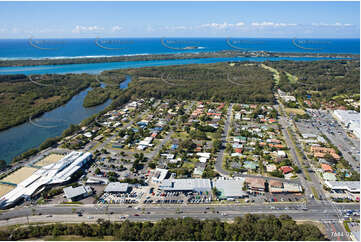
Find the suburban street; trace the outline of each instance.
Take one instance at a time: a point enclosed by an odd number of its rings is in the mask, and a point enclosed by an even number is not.
[[[223,145],[222,146],[222,147],[218,153],[218,154],[215,165],[215,170],[223,176],[227,177],[229,176],[229,172],[224,169],[223,168],[223,160],[225,149],[224,145],[226,144],[228,133],[231,121],[231,119],[233,104],[230,104],[227,113],[227,119],[224,125],[224,132],[221,140]]]

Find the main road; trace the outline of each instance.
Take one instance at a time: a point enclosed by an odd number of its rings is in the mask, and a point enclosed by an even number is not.
[[[343,231],[342,225],[339,222],[338,216],[334,209],[327,206],[321,203],[313,203],[308,206],[308,210],[304,211],[298,204],[294,203],[279,204],[274,203],[255,205],[256,204],[221,205],[145,205],[139,205],[135,207],[128,207],[128,205],[112,205],[101,207],[93,204],[83,205],[44,205],[40,206],[16,208],[5,211],[0,215],[0,226],[4,226],[40,222],[94,222],[99,218],[108,219],[112,221],[119,221],[122,215],[133,221],[154,221],[166,218],[174,218],[191,217],[201,219],[211,219],[218,218],[224,220],[230,220],[246,214],[272,214],[277,216],[288,215],[296,220],[319,221],[330,225],[330,228],[334,227],[338,231]],[[355,210],[359,209],[358,204],[342,204],[342,208]],[[76,212],[82,212],[82,217],[78,216]],[[332,233],[326,235],[334,240],[337,238],[331,238]],[[342,240],[347,240],[345,236]]]

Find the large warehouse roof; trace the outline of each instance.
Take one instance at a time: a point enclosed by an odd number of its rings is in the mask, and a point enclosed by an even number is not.
[[[108,184],[105,189],[104,192],[111,192],[109,193],[116,192],[127,192],[128,188],[129,188],[129,184],[128,183],[112,182]]]
[[[90,187],[88,186],[81,186],[77,187],[74,188],[72,187],[67,187],[63,189],[65,195],[68,199],[72,199],[86,194],[90,194],[92,191]]]
[[[217,189],[217,190],[221,192],[221,198],[241,197],[247,196],[247,194],[246,192],[242,190],[244,183],[244,179],[230,180],[217,179],[213,184]]]
[[[210,179],[166,179],[161,183],[160,188],[165,190],[184,191],[207,191],[211,190],[211,183]]]

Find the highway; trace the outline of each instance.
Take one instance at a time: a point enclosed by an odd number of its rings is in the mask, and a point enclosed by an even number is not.
[[[0,226],[4,226],[39,222],[95,222],[98,218],[109,219],[112,221],[121,221],[120,216],[125,216],[132,221],[154,221],[166,218],[174,218],[191,217],[201,219],[211,219],[218,218],[222,220],[230,220],[248,213],[255,214],[274,214],[275,216],[288,215],[296,220],[320,221],[329,227],[330,237],[332,233],[333,226],[336,231],[344,231],[339,222],[337,214],[334,209],[327,206],[320,202],[318,203],[313,203],[308,206],[308,210],[304,211],[301,209],[299,204],[293,203],[277,204],[275,203],[263,204],[215,205],[135,205],[131,208],[126,205],[110,205],[102,207],[93,204],[81,205],[47,205],[17,208],[11,209],[0,214]],[[360,207],[356,204],[343,204],[338,207],[357,210]],[[78,216],[76,212],[81,212],[83,216]],[[139,210],[134,208],[139,206]],[[342,240],[347,240],[347,238],[342,238]],[[136,214],[140,216],[133,216]]]

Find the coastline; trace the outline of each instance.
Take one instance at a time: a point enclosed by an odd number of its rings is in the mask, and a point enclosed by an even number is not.
[[[78,57],[80,56],[72,57],[58,57],[30,59],[26,59],[22,58],[18,59],[0,59],[0,67],[20,67],[29,66],[52,65],[81,64],[102,63],[117,62],[140,61],[165,60],[190,59],[216,58],[239,57],[291,57],[289,58],[306,57],[331,58],[339,59],[346,58],[359,58],[359,54],[320,53],[298,52],[276,52],[260,51],[246,52],[238,50],[222,50],[224,51],[202,52],[182,53],[182,52],[171,54],[146,54],[148,53],[140,54],[125,55],[113,56],[90,56]]]

